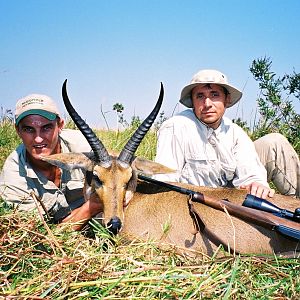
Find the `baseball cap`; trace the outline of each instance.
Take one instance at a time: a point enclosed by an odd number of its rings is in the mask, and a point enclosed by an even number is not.
[[[21,120],[25,117],[29,115],[39,115],[51,121],[55,120],[57,117],[61,117],[59,111],[54,101],[48,96],[40,94],[31,94],[27,96],[18,100],[16,104],[15,115],[15,124],[18,125]]]

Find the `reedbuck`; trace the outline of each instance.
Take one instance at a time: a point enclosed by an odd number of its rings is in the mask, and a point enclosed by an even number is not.
[[[172,172],[172,170],[154,162],[135,157],[134,153],[157,116],[163,99],[163,85],[156,106],[150,114],[131,137],[118,156],[110,155],[102,143],[86,123],[78,114],[70,103],[66,90],[66,80],[62,92],[65,106],[76,125],[86,138],[92,149],[92,153],[74,153],[54,155],[42,158],[53,164],[65,169],[80,168],[86,173],[85,192],[85,197],[97,197],[103,207],[103,224],[108,227],[111,232],[123,234],[130,238],[149,239],[154,240],[161,244],[172,244],[185,253],[199,253],[211,255],[221,245],[238,253],[250,253],[261,254],[284,253],[288,252],[297,255],[298,250],[298,242],[287,238],[271,230],[245,222],[226,213],[195,202],[194,206],[206,228],[196,227],[188,203],[188,196],[136,179],[139,173],[152,174]],[[180,184],[188,188],[218,199],[228,199],[232,202],[242,203],[246,195],[246,191],[237,189],[199,187]],[[275,195],[270,201],[279,206],[294,211],[299,205],[299,200],[287,196]]]

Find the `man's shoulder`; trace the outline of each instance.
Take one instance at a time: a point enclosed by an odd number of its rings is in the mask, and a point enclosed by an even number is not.
[[[83,134],[82,134],[80,130],[68,129],[63,129],[60,134],[60,137],[64,140],[70,143],[77,143],[81,142],[85,144],[89,144],[88,143],[86,139]]]
[[[221,133],[224,134],[228,137],[230,137],[230,136],[235,140],[246,141],[246,140],[250,141],[251,140],[246,131],[241,127],[228,118],[227,117],[223,117],[223,122],[221,127]]]
[[[223,126],[228,129],[226,130],[231,130],[233,131],[246,133],[243,128],[239,126],[239,125],[235,123],[230,119],[227,117],[223,117]]]
[[[6,160],[6,161],[17,162],[19,163],[20,160],[25,159],[26,151],[24,144],[22,143],[14,150],[9,154]]]
[[[2,174],[3,172],[12,171],[18,169],[20,170],[25,164],[26,159],[25,158],[26,153],[25,146],[22,144],[21,143],[18,147],[9,154],[5,161],[2,170]]]
[[[173,118],[178,119],[186,120],[190,120],[194,121],[196,118],[194,113],[192,109],[186,109],[182,111],[175,115],[174,116]]]
[[[80,130],[72,129],[62,129],[61,133],[59,134],[63,137],[66,138],[70,137],[74,137],[78,136],[78,137],[82,136],[83,138],[83,136]]]
[[[196,122],[195,116],[192,110],[191,109],[187,109],[173,116],[168,119],[162,124],[162,128],[172,127],[177,128],[183,128],[190,125],[191,124]]]
[[[69,129],[63,129],[60,134],[61,139],[67,144],[70,151],[73,152],[86,152],[90,151],[91,148],[86,139],[83,135],[79,130]]]

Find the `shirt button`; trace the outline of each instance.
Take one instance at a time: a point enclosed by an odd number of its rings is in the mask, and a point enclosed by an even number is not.
[[[213,138],[209,138],[208,140],[210,144],[214,147],[216,146],[216,142]]]

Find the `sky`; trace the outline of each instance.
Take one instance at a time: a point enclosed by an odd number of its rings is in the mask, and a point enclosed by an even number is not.
[[[300,73],[300,0],[259,0],[255,1],[219,0],[212,1],[194,0],[181,1],[177,0],[122,0],[0,0],[0,105],[3,112],[9,109],[14,110],[16,101],[20,98],[32,93],[46,94],[56,100],[63,115],[66,115],[61,95],[62,83],[67,79],[67,88],[70,99],[77,111],[91,127],[106,128],[103,113],[110,128],[117,128],[117,118],[112,106],[116,103],[124,104],[124,118],[130,122],[132,116],[138,116],[143,120],[154,106],[159,94],[160,82],[164,84],[165,92],[164,102],[161,109],[167,117],[186,108],[178,103],[181,90],[191,79],[194,74],[202,69],[216,69],[226,74],[230,83],[243,91],[243,98],[239,103],[226,111],[226,116],[233,118],[239,117],[251,124],[255,118],[257,110],[256,100],[259,94],[258,84],[253,78],[249,70],[251,64],[254,59],[269,57],[272,62],[272,71],[281,76],[295,72]],[[295,99],[294,104],[298,113],[300,110],[299,99]]]

